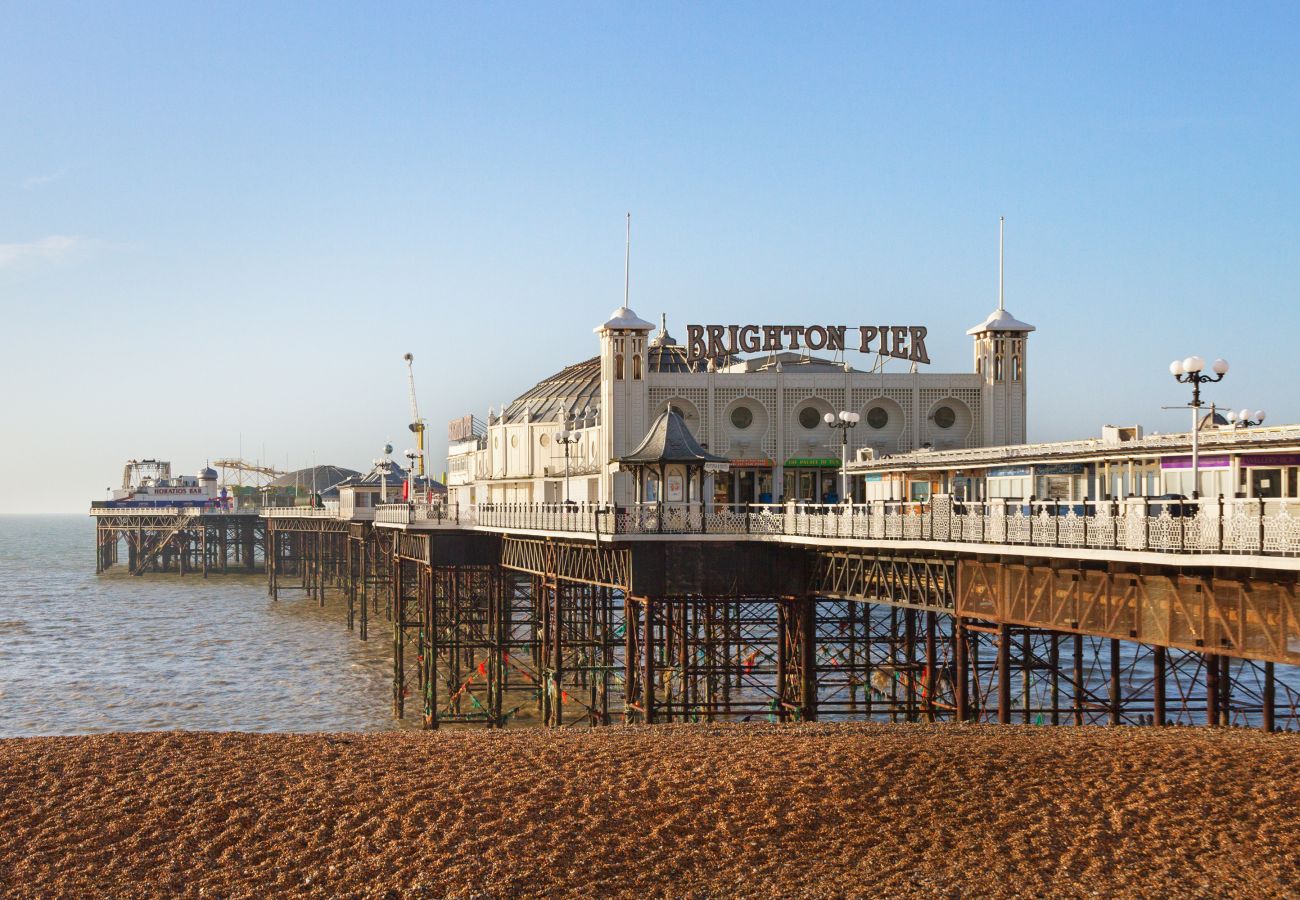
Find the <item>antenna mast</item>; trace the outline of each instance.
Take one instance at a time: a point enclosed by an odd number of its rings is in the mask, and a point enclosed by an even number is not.
[[[628,307],[630,280],[630,211],[626,216],[626,226],[627,232],[625,248],[625,283],[624,308]]]
[[[1004,301],[1004,226],[1005,218],[1001,215],[999,218],[999,284],[998,288],[999,306],[999,311],[1005,310]]]

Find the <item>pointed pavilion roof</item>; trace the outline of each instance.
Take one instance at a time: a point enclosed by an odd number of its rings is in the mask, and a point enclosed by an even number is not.
[[[719,468],[725,470],[728,466],[728,459],[710,453],[700,446],[677,411],[670,406],[657,417],[638,447],[617,461],[623,465],[683,464],[694,465],[703,465],[708,469]]]

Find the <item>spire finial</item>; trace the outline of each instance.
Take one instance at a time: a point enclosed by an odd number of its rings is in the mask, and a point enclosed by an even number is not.
[[[1004,298],[1004,226],[1005,218],[1001,215],[999,218],[999,285],[998,289],[999,301],[999,311],[1005,311]]]
[[[625,256],[625,290],[623,307],[628,308],[629,304],[630,272],[630,219],[631,215],[629,211],[626,215],[626,233]]]
[[[667,334],[666,323],[666,313],[661,313],[661,333],[665,335]]]

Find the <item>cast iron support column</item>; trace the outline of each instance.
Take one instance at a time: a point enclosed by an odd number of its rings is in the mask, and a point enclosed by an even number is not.
[[[1206,683],[1207,724],[1213,727],[1219,725],[1219,667],[1217,657],[1212,654],[1206,654],[1204,658]]]
[[[933,610],[926,612],[925,652],[926,656],[924,686],[926,721],[931,722],[936,721],[936,701],[935,697],[937,678],[936,625],[937,616]]]
[[[1166,699],[1167,694],[1166,681],[1166,648],[1159,645],[1154,648],[1153,656],[1154,678],[1153,717],[1155,725],[1163,727],[1167,722]]]
[[[817,717],[816,646],[816,600],[810,596],[799,600],[800,606],[800,696],[801,718],[806,721],[815,721]]]
[[[953,621],[953,630],[955,681],[954,685],[956,713],[959,722],[966,722],[970,720],[969,691],[968,652],[966,642],[966,631],[962,617],[954,614]]]
[[[1270,661],[1264,663],[1264,679],[1262,695],[1262,727],[1267,732],[1273,732],[1275,728],[1275,684],[1274,663]]]
[[[1113,638],[1110,641],[1110,665],[1109,704],[1110,708],[1109,723],[1113,726],[1121,725],[1121,704],[1122,700],[1121,689],[1120,640]]]
[[[653,605],[647,597],[642,603],[644,613],[643,652],[644,656],[643,691],[643,718],[646,724],[654,724],[654,698],[655,694],[654,679],[655,675],[654,654]]]
[[[1011,639],[1011,628],[1009,624],[1004,623],[999,625],[997,656],[998,680],[998,720],[1000,724],[1009,724],[1011,719],[1010,649]]]
[[[1074,634],[1072,670],[1073,690],[1073,705],[1074,725],[1081,726],[1084,722],[1084,711],[1085,687],[1083,679],[1083,634]]]

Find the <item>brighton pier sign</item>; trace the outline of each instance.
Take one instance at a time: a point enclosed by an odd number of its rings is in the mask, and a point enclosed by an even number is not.
[[[691,362],[737,354],[806,349],[813,350],[844,351],[851,345],[861,353],[871,353],[926,364],[930,362],[925,345],[927,329],[921,326],[870,325],[853,327],[837,325],[788,326],[784,325],[687,325],[687,360]]]

